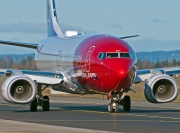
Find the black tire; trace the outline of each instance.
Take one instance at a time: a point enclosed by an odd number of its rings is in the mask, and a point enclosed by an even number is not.
[[[129,110],[130,112],[131,106],[131,101],[130,96],[125,96],[123,100],[123,105],[124,111],[128,112]]]
[[[43,99],[43,103],[42,107],[43,111],[49,111],[50,107],[49,97],[48,96],[44,96]]]
[[[36,112],[37,110],[37,98],[35,98],[30,104],[30,111],[32,112]]]
[[[113,112],[113,108],[112,103],[109,103],[108,108],[108,112],[111,113]]]
[[[119,104],[117,103],[115,103],[115,107],[114,112],[117,113],[119,112]]]

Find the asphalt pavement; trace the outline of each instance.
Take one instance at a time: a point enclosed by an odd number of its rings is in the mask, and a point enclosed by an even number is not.
[[[166,133],[172,132],[175,133],[179,133],[180,125],[180,103],[154,104],[149,103],[145,101],[132,101],[132,107],[130,112],[124,112],[121,106],[119,113],[108,113],[107,109],[108,101],[105,99],[94,98],[76,97],[63,97],[51,96],[51,109],[47,112],[43,112],[42,108],[38,108],[38,112],[29,112],[29,105],[18,105],[10,104],[6,102],[0,97],[0,132],[35,132],[61,132],[72,133],[99,132],[111,132],[140,133],[150,133],[152,132],[157,133],[161,132]]]

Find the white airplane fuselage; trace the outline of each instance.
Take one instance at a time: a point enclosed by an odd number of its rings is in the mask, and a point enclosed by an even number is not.
[[[85,35],[84,36],[80,35],[78,36],[70,37],[49,37],[41,41],[38,45],[38,47],[35,58],[36,62],[37,68],[42,71],[57,71],[66,70],[70,68],[73,68],[73,63],[74,59],[79,58],[81,57],[74,55],[75,51],[80,43],[86,38],[89,36]]]

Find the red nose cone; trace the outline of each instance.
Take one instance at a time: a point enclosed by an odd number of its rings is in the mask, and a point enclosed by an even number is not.
[[[129,73],[133,66],[132,61],[129,57],[129,59],[122,58],[120,59],[112,59],[114,60],[110,63],[109,68],[109,73],[111,81],[112,82],[114,87],[112,91],[119,91],[126,89],[131,85],[132,79],[130,78],[133,78],[129,76]]]

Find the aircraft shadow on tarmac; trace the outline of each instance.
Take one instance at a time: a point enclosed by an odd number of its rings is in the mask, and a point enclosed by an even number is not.
[[[76,110],[74,111],[78,110],[87,111],[104,112],[108,112],[108,110],[107,106],[101,106],[97,105],[99,106],[64,106],[60,107],[63,108],[65,110]],[[132,108],[131,111],[127,112],[124,112],[123,108],[121,106],[119,109],[119,113],[151,113],[166,112],[180,112],[180,110],[174,109],[140,109]]]
[[[79,106],[71,105],[73,106],[69,105],[59,105],[61,106],[52,107],[50,108],[50,112],[55,111],[90,111],[94,112],[92,111],[97,112],[107,112],[107,106],[103,106],[105,105],[101,106],[102,105],[94,106],[88,106],[82,105],[84,106]],[[20,109],[19,110],[15,110],[12,112],[31,112],[27,109]],[[41,108],[40,108],[36,111],[39,112],[43,112]]]
[[[107,106],[103,105],[85,105],[81,106],[80,104],[80,106],[72,105],[62,105],[60,106],[52,107],[52,109],[50,109],[50,112],[55,111],[79,111],[92,112],[90,111],[95,112],[104,113],[108,112]],[[120,113],[156,113],[160,112],[164,113],[171,112],[180,112],[180,110],[174,109],[157,109],[159,108],[153,109],[154,108],[150,109],[142,109],[132,108],[131,111],[127,112],[124,112],[123,108],[120,107],[119,112]],[[31,112],[27,109],[23,110],[14,110],[14,112]],[[36,111],[39,112],[43,112],[41,108],[40,108]]]
[[[95,112],[105,113],[109,111],[108,110],[107,105],[78,105],[74,104],[76,105],[72,105],[60,104],[62,105],[57,104],[59,105],[54,105],[50,108],[50,112],[55,111],[76,111]],[[133,107],[132,106],[131,111],[128,112],[124,112],[123,108],[121,106],[119,109],[119,113],[151,113],[166,112],[180,112],[180,110],[171,108],[166,109],[162,109],[154,108],[156,109],[151,108],[147,108],[149,109],[143,107],[142,110],[140,107],[136,108],[138,107]],[[5,111],[22,112],[30,112],[27,105],[25,109],[20,106],[17,109],[15,106],[15,108],[8,106],[8,103],[6,107],[6,105],[4,106],[0,106],[0,113],[1,111]],[[37,112],[43,112],[41,108],[38,108]]]

